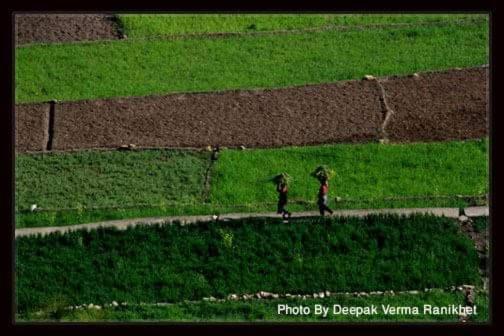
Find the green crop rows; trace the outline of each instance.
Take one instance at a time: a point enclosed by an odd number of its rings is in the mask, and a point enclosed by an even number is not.
[[[446,206],[463,207],[469,204],[455,195],[481,195],[488,192],[488,168],[487,155],[488,139],[435,143],[399,144],[382,145],[376,144],[333,145],[249,150],[224,150],[210,172],[209,202],[204,202],[204,183],[206,170],[209,164],[209,154],[204,152],[163,150],[120,152],[86,152],[58,154],[17,155],[16,164],[16,201],[17,227],[66,225],[112,219],[169,215],[209,214],[241,211],[245,212],[274,211],[277,196],[270,177],[287,171],[293,178],[290,188],[291,210],[314,210],[318,182],[308,175],[318,165],[325,164],[336,170],[336,176],[331,182],[330,198],[341,197],[343,202],[331,205],[337,208],[362,208]],[[397,196],[420,196],[419,199],[386,200]],[[36,204],[43,212],[29,212],[30,204]],[[429,196],[450,196],[446,198],[429,198]]]
[[[374,14],[370,15],[356,14],[279,14],[273,15],[263,14],[259,15],[243,14],[207,14],[203,15],[185,14],[128,14],[119,16],[119,21],[128,37],[133,38],[158,37],[166,35],[192,34],[199,33],[242,33],[321,28],[329,26],[362,27],[372,29],[374,25],[423,24],[467,24],[484,21],[488,19],[487,15],[475,14],[402,14],[392,15]]]
[[[188,226],[169,225],[150,227],[137,227],[123,231],[104,229],[89,231],[78,231],[64,235],[55,234],[45,237],[23,237],[16,240],[17,295],[18,311],[23,312],[43,307],[46,302],[59,298],[71,304],[119,302],[176,302],[184,300],[199,300],[206,296],[224,297],[231,293],[252,293],[262,290],[280,293],[311,293],[324,290],[341,291],[399,290],[444,287],[457,284],[478,282],[478,258],[470,240],[459,233],[457,224],[449,218],[416,215],[411,217],[385,216],[371,216],[364,218],[298,219],[284,226],[281,220],[256,219],[238,220],[227,223],[211,222]]]
[[[139,96],[176,92],[215,91],[233,89],[270,88],[358,79],[367,74],[378,76],[408,74],[421,71],[474,66],[488,63],[488,23],[480,23],[473,26],[459,26],[396,28],[342,32],[338,31],[254,37],[246,36],[217,39],[194,38],[178,40],[127,40],[61,45],[47,45],[16,48],[16,102],[38,102],[53,99],[66,100],[91,99],[122,96]]]
[[[357,199],[369,204],[373,200],[379,203],[383,198],[392,196],[471,195],[478,195],[488,192],[487,172],[487,140],[431,143],[399,144],[383,145],[377,144],[353,145],[349,144],[273,149],[252,149],[245,152],[233,150],[224,151],[215,169],[212,199],[219,204],[241,203],[258,203],[262,200],[275,200],[275,189],[268,185],[270,177],[285,171],[293,177],[289,192],[292,199],[315,201],[319,183],[308,175],[315,167],[324,164],[335,170],[336,175],[331,182],[333,197],[339,196],[345,199]]]

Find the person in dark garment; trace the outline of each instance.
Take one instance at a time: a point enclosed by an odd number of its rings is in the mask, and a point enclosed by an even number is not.
[[[278,214],[282,214],[283,219],[290,218],[291,214],[291,213],[286,210],[285,207],[287,204],[287,198],[288,190],[287,183],[284,181],[280,181],[277,185],[277,191],[279,194],[278,204],[277,211]]]
[[[326,210],[328,213],[333,214],[333,212],[328,206],[328,192],[329,190],[327,177],[320,180],[321,183],[318,195],[318,204],[321,217],[322,216],[324,216]]]

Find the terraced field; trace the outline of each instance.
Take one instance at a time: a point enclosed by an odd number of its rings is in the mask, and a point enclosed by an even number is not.
[[[116,219],[160,216],[274,211],[277,197],[271,178],[284,171],[292,177],[289,188],[289,211],[314,210],[318,184],[309,174],[319,165],[327,165],[337,173],[331,180],[330,207],[341,209],[419,207],[457,207],[488,204],[488,16],[479,14],[447,15],[120,15],[56,16],[48,15],[18,17],[16,24],[16,228],[60,226]],[[287,300],[285,293],[399,291],[475,284],[481,314],[470,318],[473,322],[488,319],[488,293],[478,269],[486,245],[477,220],[457,221],[429,216],[369,218],[293,219],[288,223],[269,219],[206,222],[193,226],[139,227],[125,231],[103,230],[37,237],[23,237],[16,240],[18,320],[128,320],[133,319],[258,321],[320,320],[313,316],[295,318],[273,314],[274,304]],[[366,297],[340,296],[319,298],[325,302],[417,304],[421,302],[467,304],[467,294],[457,290]],[[459,316],[381,316],[356,319],[331,316],[335,321],[414,320],[457,321]],[[261,291],[280,293],[272,300],[236,301],[231,297]],[[74,308],[85,303],[102,305],[103,310]],[[129,305],[111,305],[111,301],[128,301]],[[220,146],[217,158],[210,150]],[[470,239],[477,240],[478,253]]]

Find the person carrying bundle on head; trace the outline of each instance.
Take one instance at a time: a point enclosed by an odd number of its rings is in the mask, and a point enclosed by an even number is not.
[[[317,202],[321,216],[325,216],[324,215],[326,211],[333,215],[333,211],[328,207],[328,199],[329,187],[328,182],[330,178],[334,175],[334,171],[330,169],[326,166],[318,166],[310,175],[314,177],[320,182],[320,186],[318,194],[318,200]]]
[[[285,206],[287,205],[288,197],[288,190],[287,179],[283,174],[278,176],[277,181],[277,188],[276,188],[279,196],[278,199],[277,213],[283,215],[281,216],[285,219],[290,218],[291,214],[291,213],[286,210]]]
[[[326,210],[328,213],[333,214],[333,212],[328,206],[328,191],[329,193],[328,179],[326,178],[321,178],[320,181],[320,186],[318,196],[318,204],[321,217],[322,216],[324,216]]]

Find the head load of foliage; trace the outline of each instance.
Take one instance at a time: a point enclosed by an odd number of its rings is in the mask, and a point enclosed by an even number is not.
[[[316,168],[311,174],[311,176],[316,178],[321,182],[327,181],[328,180],[332,178],[335,174],[334,170],[331,169],[325,165],[321,165]]]
[[[271,181],[275,184],[289,184],[292,180],[291,176],[285,172],[283,172],[279,174],[273,177],[272,177]]]
[[[146,302],[180,302],[184,300],[200,300],[205,297],[223,298],[232,293],[256,293],[260,291],[299,294],[328,290],[332,292],[386,290],[408,290],[478,283],[478,258],[472,242],[459,231],[456,222],[449,218],[417,215],[409,217],[375,215],[364,218],[293,218],[287,226],[279,219],[262,218],[233,220],[228,222],[203,222],[192,225],[139,226],[122,231],[114,229],[84,230],[46,236],[23,237],[16,239],[16,295],[18,312],[39,310],[55,300],[72,304],[92,303],[102,305],[113,301],[133,303]]]

